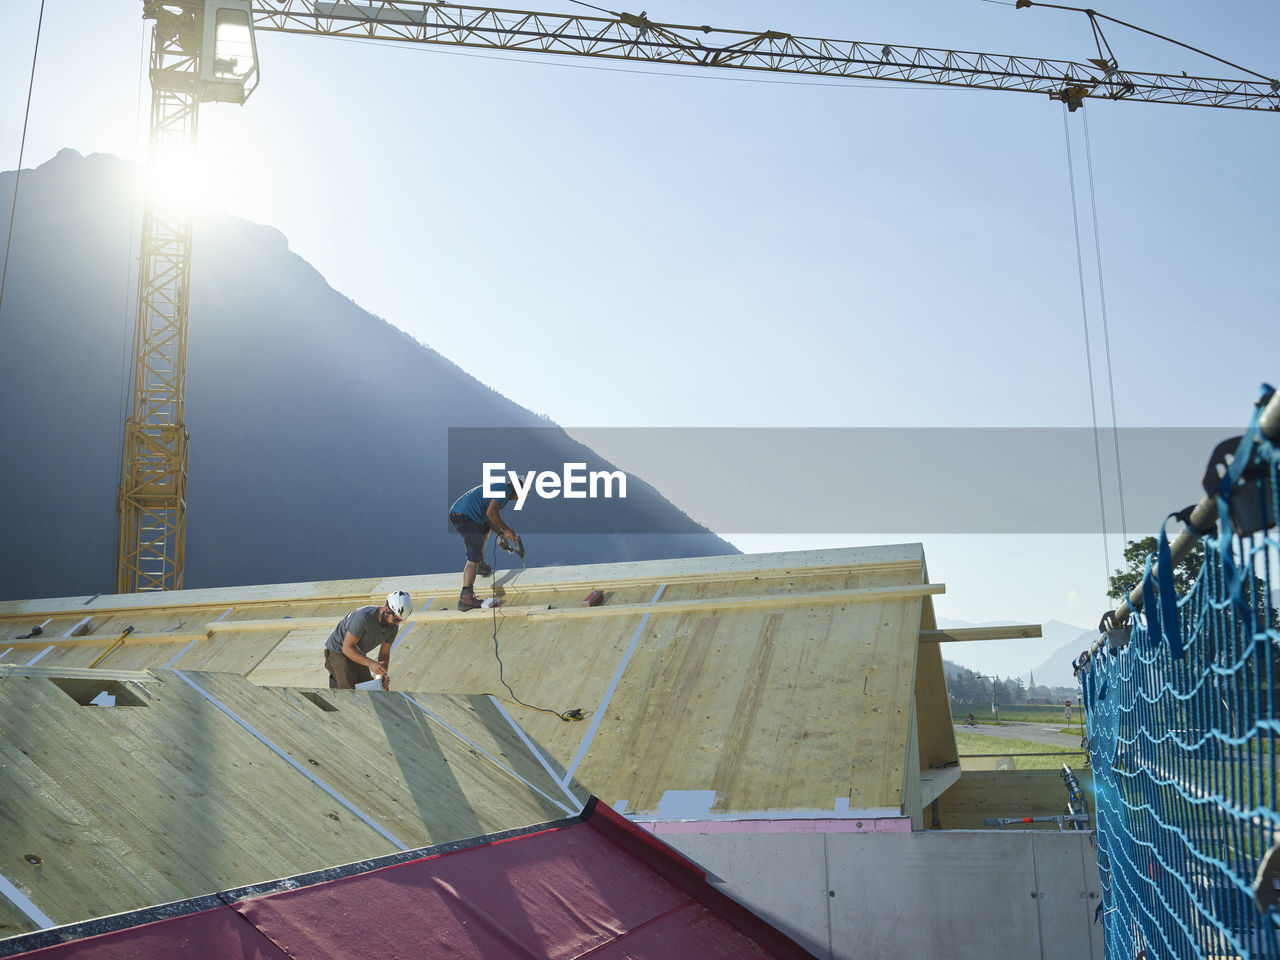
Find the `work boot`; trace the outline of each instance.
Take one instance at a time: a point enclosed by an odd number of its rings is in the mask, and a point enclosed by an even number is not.
[[[457,607],[458,611],[467,611],[477,609],[482,607],[483,601],[476,597],[473,590],[468,588],[463,590],[460,595]]]
[[[491,566],[485,561],[479,561],[477,570],[478,574],[481,578],[487,578],[492,576],[493,570]]]

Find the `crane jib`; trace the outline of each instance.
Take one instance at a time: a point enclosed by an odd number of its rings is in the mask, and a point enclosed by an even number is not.
[[[391,0],[375,4],[294,0],[259,0],[254,7],[254,27],[258,30],[449,45],[648,62],[658,64],[747,70],[841,78],[1030,92],[1076,103],[1087,97],[1280,112],[1280,81],[1221,78],[1120,70],[1108,64],[1001,55],[965,51],[801,37],[775,30],[757,32],[687,25],[660,24],[627,13],[611,18]]]

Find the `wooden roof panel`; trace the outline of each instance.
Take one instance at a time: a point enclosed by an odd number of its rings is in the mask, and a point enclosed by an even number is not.
[[[717,790],[714,813],[791,810],[832,810],[837,800],[848,797],[854,809],[898,806],[902,799],[903,766],[899,758],[907,748],[904,712],[911,708],[914,648],[898,643],[898,629],[917,615],[919,601],[898,600],[833,608],[794,607],[653,619],[633,656],[578,776],[599,796],[627,802],[627,812],[654,814],[666,790]]]
[[[257,685],[323,689],[322,643],[342,615],[399,587],[411,591],[416,611],[402,634],[392,660],[393,691],[495,696],[535,744],[546,785],[557,786],[570,773],[609,804],[626,800],[631,811],[653,814],[666,790],[715,789],[717,813],[829,809],[846,796],[854,810],[889,808],[905,803],[904,782],[916,765],[913,723],[921,598],[943,588],[924,583],[923,553],[918,543],[877,548],[499,571],[501,609],[456,612],[457,573],[323,584],[300,584],[179,592],[161,601],[141,596],[94,598],[93,632],[43,654],[42,664],[82,667],[100,657],[133,621],[177,633],[134,634],[100,660],[100,667],[197,670],[246,675]],[[37,606],[74,625],[85,603],[53,601],[0,604],[0,632],[30,619]],[[939,722],[929,721],[931,758],[947,753]],[[929,682],[930,713],[945,712],[945,688]],[[48,645],[15,647],[7,662],[28,662]],[[592,588],[606,592],[606,605],[589,609],[581,602]],[[583,709],[584,722],[564,722],[555,714]],[[496,625],[502,675],[515,694],[501,683],[494,648]]]
[[[206,706],[194,691],[172,677],[146,683],[144,706],[96,707],[75,704],[53,679],[10,676],[0,681],[0,711],[23,720],[7,726],[5,737],[49,777],[48,802],[26,809],[23,816],[50,824],[57,819],[56,805],[71,803],[93,813],[102,845],[89,849],[64,834],[50,833],[30,852],[48,862],[64,856],[78,868],[100,856],[107,864],[124,863],[123,873],[113,873],[116,891],[102,894],[116,910],[155,903],[161,890],[153,874],[159,874],[180,890],[205,892],[291,872],[299,858],[324,849],[324,861],[360,859],[372,848],[384,853],[396,849],[354,816],[340,822],[328,818],[335,804],[223,714]],[[92,899],[86,903],[31,897],[57,923],[93,914]],[[134,887],[122,900],[120,888]],[[137,857],[145,866],[128,866]]]
[[[434,720],[454,731],[485,756],[502,765],[552,800],[576,808],[586,800],[590,793],[574,780],[566,778],[564,769],[551,761],[547,751],[527,734],[511,712],[511,705],[497,702],[492,698],[433,695],[428,698],[410,693],[410,698]]]
[[[541,766],[506,718],[485,698],[419,696],[417,704],[400,695],[260,688],[233,674],[123,671],[17,667],[0,671],[0,714],[6,719],[0,742],[0,810],[7,827],[0,837],[4,877],[56,924],[160,903],[412,848],[558,819],[578,809]],[[115,706],[88,705],[88,695],[103,688],[121,695]],[[0,916],[16,932],[32,926],[21,910]]]
[[[168,877],[158,864],[182,861],[177,851],[161,840],[120,842],[122,809],[112,803],[99,806],[65,788],[66,774],[56,767],[48,772],[49,759],[37,751],[33,758],[21,738],[0,737],[0,760],[6,773],[0,785],[0,809],[6,826],[0,845],[5,855],[4,876],[58,924],[86,917],[118,912],[132,904],[148,905],[180,899],[184,894],[181,884]],[[0,936],[38,928],[24,913],[0,896]],[[130,834],[140,833],[141,824],[129,823]],[[122,901],[118,891],[124,886],[131,894]]]
[[[512,776],[492,762],[479,762],[475,749],[400,696],[370,696],[359,691],[323,690],[301,692],[282,689],[264,690],[228,674],[196,674],[191,677],[199,687],[239,715],[252,715],[254,728],[291,757],[305,762],[327,785],[352,801],[386,830],[412,847],[479,835],[565,815],[566,811],[527,791],[517,791],[509,803],[500,802],[509,791],[503,788]]]
[[[247,675],[249,681],[262,686],[283,686],[328,687],[328,677],[323,660],[323,646],[333,629],[330,625],[291,630],[269,649]],[[186,669],[209,651],[216,651],[221,644],[223,633],[200,643],[173,665],[180,669]],[[250,635],[241,638],[239,642],[253,644]],[[266,638],[258,634],[255,639],[260,643]]]

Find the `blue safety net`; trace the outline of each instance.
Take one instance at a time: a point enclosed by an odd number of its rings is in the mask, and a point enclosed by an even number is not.
[[[1104,893],[1101,911],[1107,958],[1280,958],[1277,878],[1280,874],[1280,827],[1277,750],[1280,745],[1280,573],[1277,567],[1280,452],[1260,431],[1258,415],[1222,465],[1216,491],[1216,528],[1201,538],[1180,569],[1198,570],[1193,586],[1182,596],[1175,591],[1167,541],[1161,530],[1157,550],[1147,563],[1141,609],[1123,629],[1108,630],[1079,665],[1086,708],[1090,758],[1095,780],[1097,854]]]

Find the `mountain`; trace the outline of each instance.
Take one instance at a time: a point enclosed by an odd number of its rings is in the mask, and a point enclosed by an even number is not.
[[[1097,628],[1084,628],[1052,620],[1042,624],[1042,638],[1031,640],[1009,640],[945,644],[944,655],[946,659],[979,674],[1004,678],[1021,677],[1026,681],[1033,675],[1037,685],[1056,687],[1075,687],[1078,683],[1071,664],[1098,639]],[[1007,621],[977,624],[938,618],[940,628],[1007,625]],[[1280,588],[1271,593],[1273,609],[1280,610]]]
[[[1079,630],[1077,634],[1052,653],[1039,665],[1034,668],[1034,675],[1037,683],[1042,685],[1076,687],[1079,682],[1073,672],[1072,663],[1097,640],[1099,633],[1097,629],[1080,630],[1071,626],[1071,630]],[[1064,628],[1069,625],[1061,624]]]
[[[198,587],[461,571],[463,546],[446,521],[450,501],[480,479],[477,457],[528,467],[584,461],[593,470],[612,468],[552,423],[499,394],[447,359],[338,293],[272,229],[219,214],[196,219],[193,241],[185,417],[190,440],[186,587]],[[22,175],[0,319],[0,449],[5,451],[0,599],[80,595],[114,591],[117,486],[136,309],[137,238],[133,167],[115,157],[64,152]],[[695,523],[639,478],[629,477],[626,500],[540,501],[509,520],[525,537],[530,566],[736,553],[735,548]],[[0,174],[0,212],[7,222],[16,173]]]
[[[1076,683],[1071,666],[1072,661],[1096,639],[1096,630],[1090,630],[1051,619],[1042,625],[1042,637],[1033,639],[992,640],[945,644],[943,654],[946,659],[981,675],[1003,678],[1021,677],[1026,681],[1033,675],[1037,685],[1074,687]],[[985,627],[1009,625],[1008,620],[976,624],[938,617],[938,626],[943,629],[981,626]]]

